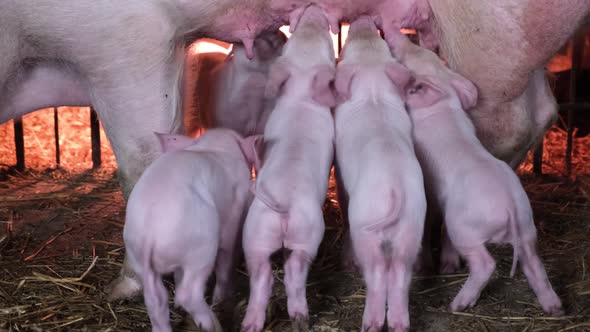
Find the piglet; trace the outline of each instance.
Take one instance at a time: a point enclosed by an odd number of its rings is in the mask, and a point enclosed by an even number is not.
[[[296,331],[308,330],[308,308],[306,298],[306,280],[311,263],[315,257],[324,233],[322,206],[327,190],[329,174],[333,159],[334,124],[330,109],[336,103],[331,87],[335,71],[335,58],[327,20],[321,10],[312,6],[306,9],[299,21],[298,28],[285,45],[281,56],[271,68],[270,76],[266,91],[268,97],[278,97],[276,105],[269,118],[264,133],[264,149],[261,168],[256,179],[255,197],[249,209],[243,232],[243,245],[250,278],[250,294],[247,311],[242,324],[242,331],[261,331],[265,321],[265,311],[271,295],[273,277],[269,258],[274,252],[284,248],[291,251],[284,264],[288,312]]]
[[[407,106],[414,125],[414,136],[417,154],[424,171],[426,185],[442,212],[450,241],[460,254],[468,263],[470,274],[465,284],[449,306],[452,311],[459,311],[474,306],[495,268],[495,262],[485,247],[485,243],[512,243],[514,252],[511,275],[513,275],[519,259],[525,274],[545,313],[552,315],[562,315],[561,301],[553,290],[536,249],[536,230],[529,200],[516,174],[506,163],[495,158],[485,149],[476,136],[475,129],[465,110],[474,106],[477,100],[477,90],[471,82],[444,66],[443,62],[432,52],[414,45],[405,38],[399,38],[393,53],[415,74],[415,80],[407,89]]]
[[[220,324],[204,299],[206,281],[215,268],[216,282],[213,297],[215,304],[224,300],[231,294],[233,268],[235,252],[239,247],[240,231],[246,212],[246,206],[251,199],[250,188],[250,169],[256,155],[253,150],[258,135],[244,139],[230,129],[212,129],[196,139],[178,135],[157,134],[163,150],[163,155],[148,167],[134,188],[128,202],[124,232],[124,240],[130,265],[140,278],[144,286],[144,299],[152,325],[152,331],[170,331],[167,291],[161,280],[162,274],[173,273],[176,281],[175,303],[183,307],[205,331],[222,332]]]
[[[233,50],[226,60],[225,64],[219,67],[214,117],[213,126],[233,129],[241,135],[246,136],[263,133],[267,119],[275,104],[275,98],[265,98],[264,93],[269,73],[269,68],[280,55],[287,38],[281,31],[266,32],[254,40],[254,59],[248,59],[244,46],[237,44],[233,45]]]
[[[413,264],[419,252],[426,210],[426,202],[422,172],[414,151],[412,136],[412,123],[405,109],[402,92],[410,78],[410,72],[393,58],[385,41],[379,36],[377,28],[370,17],[364,16],[351,23],[347,42],[337,67],[335,86],[339,96],[346,100],[335,109],[335,140],[337,163],[346,192],[349,198],[348,216],[354,253],[363,275],[367,287],[362,331],[381,331],[387,317],[389,331],[401,332],[409,329],[408,297]]]
[[[198,125],[204,128],[219,127],[232,129],[241,135],[246,136],[263,133],[268,116],[274,107],[275,98],[265,98],[264,93],[271,65],[281,53],[282,48],[288,38],[280,31],[276,30],[271,32],[264,33],[254,40],[253,59],[248,59],[244,45],[240,44],[234,44],[231,52],[223,61],[218,53],[205,53],[191,56],[187,60],[190,67],[187,73],[187,85],[188,93],[185,112],[185,120],[189,135],[193,136],[197,133]]]

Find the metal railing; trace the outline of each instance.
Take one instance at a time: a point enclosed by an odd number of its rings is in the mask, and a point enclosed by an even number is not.
[[[94,109],[90,108],[90,115],[91,140],[92,158],[92,168],[95,169],[101,167],[101,156],[100,133],[100,125],[98,117]],[[22,171],[26,168],[25,155],[23,121],[22,117],[14,118],[14,137],[16,157],[16,163],[15,167],[17,171]],[[58,120],[59,116],[57,107],[53,107],[54,115],[53,119],[54,123],[55,151],[55,158],[57,166],[59,167],[61,163]]]
[[[569,82],[569,88],[568,103],[563,104],[559,104],[559,111],[567,111],[567,135],[565,159],[565,163],[566,167],[565,172],[566,176],[570,176],[572,169],[573,136],[574,128],[575,113],[579,111],[590,110],[590,103],[586,102],[577,102],[578,97],[576,93],[578,73],[582,68],[582,63],[585,45],[585,27],[581,27],[572,39],[572,47],[571,64]],[[533,173],[537,175],[542,174],[543,140],[541,140],[538,145],[533,154]]]

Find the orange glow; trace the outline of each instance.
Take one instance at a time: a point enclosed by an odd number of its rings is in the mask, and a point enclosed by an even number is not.
[[[221,52],[219,53],[229,54],[233,46],[232,44],[210,39],[204,38],[206,39],[201,39],[191,45],[189,51],[193,54],[208,53]]]
[[[211,39],[202,39],[192,44],[190,48],[190,52],[194,54],[201,53],[208,53],[219,52],[227,54],[231,51],[232,44],[219,41]],[[349,28],[349,24],[344,23],[341,27],[342,46],[344,46],[345,42],[347,39]],[[333,41],[334,51],[338,59],[338,35],[330,34]],[[289,31],[289,26],[285,25],[278,29],[283,32],[289,39],[291,35]],[[405,34],[414,34],[417,32],[413,29],[401,29],[401,32]]]
[[[59,107],[59,136],[61,160],[61,167],[71,171],[80,171],[92,168],[91,153],[90,120],[89,107]],[[56,166],[55,161],[55,144],[53,114],[53,108],[47,108],[24,116],[23,119],[26,167],[39,170]],[[13,124],[13,120],[0,125],[0,166],[16,165]],[[101,125],[100,131],[101,141],[102,167],[111,170],[116,168],[115,158],[108,140]]]
[[[348,24],[343,24],[341,29],[342,41],[342,46],[343,46],[348,34]],[[338,58],[338,35],[333,35],[335,34],[330,33],[333,43],[335,53],[337,58]],[[289,31],[289,26],[283,26],[279,29],[288,37],[286,38],[290,38],[291,34]]]
[[[406,34],[416,34],[416,30],[414,29],[401,29],[401,31],[400,29],[401,33]]]

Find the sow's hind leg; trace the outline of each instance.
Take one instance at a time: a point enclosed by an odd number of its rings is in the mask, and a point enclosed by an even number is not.
[[[99,67],[91,76],[93,103],[102,122],[114,152],[117,162],[119,179],[124,198],[127,199],[135,184],[145,169],[160,153],[159,144],[153,132],[170,133],[179,133],[182,129],[179,88],[183,63],[182,49],[168,50],[155,47],[149,50],[137,47],[139,53],[114,55],[120,60],[105,67]],[[120,275],[107,289],[109,299],[113,300],[133,297],[141,291],[141,285],[125,259]],[[113,62],[112,57],[107,59],[99,59],[101,64]],[[142,40],[141,43],[154,44]],[[158,62],[152,58],[159,58]]]

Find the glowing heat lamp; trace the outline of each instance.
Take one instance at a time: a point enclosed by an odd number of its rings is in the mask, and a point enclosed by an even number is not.
[[[233,46],[232,44],[212,39],[204,38],[192,44],[190,48],[190,52],[194,54],[220,52],[225,54],[229,54]],[[349,24],[342,24],[341,29],[340,35],[342,39],[342,47],[347,39],[349,28]],[[331,34],[334,50],[337,58],[338,56],[338,35]],[[283,26],[279,29],[290,39],[291,34],[289,31],[289,26]],[[401,32],[405,34],[414,34],[417,32],[412,29],[402,29]]]
[[[341,28],[342,41],[342,45],[344,45],[344,41],[346,40],[348,33],[348,24],[343,24]],[[337,58],[338,56],[338,35],[331,34],[332,39],[333,41],[334,51],[336,55]],[[289,26],[283,26],[279,29],[288,37],[286,38],[290,38],[291,34],[289,31]]]
[[[212,39],[205,38],[199,40],[191,45],[190,50],[191,54],[213,53],[218,52],[226,54],[229,54],[233,46],[232,44]]]

